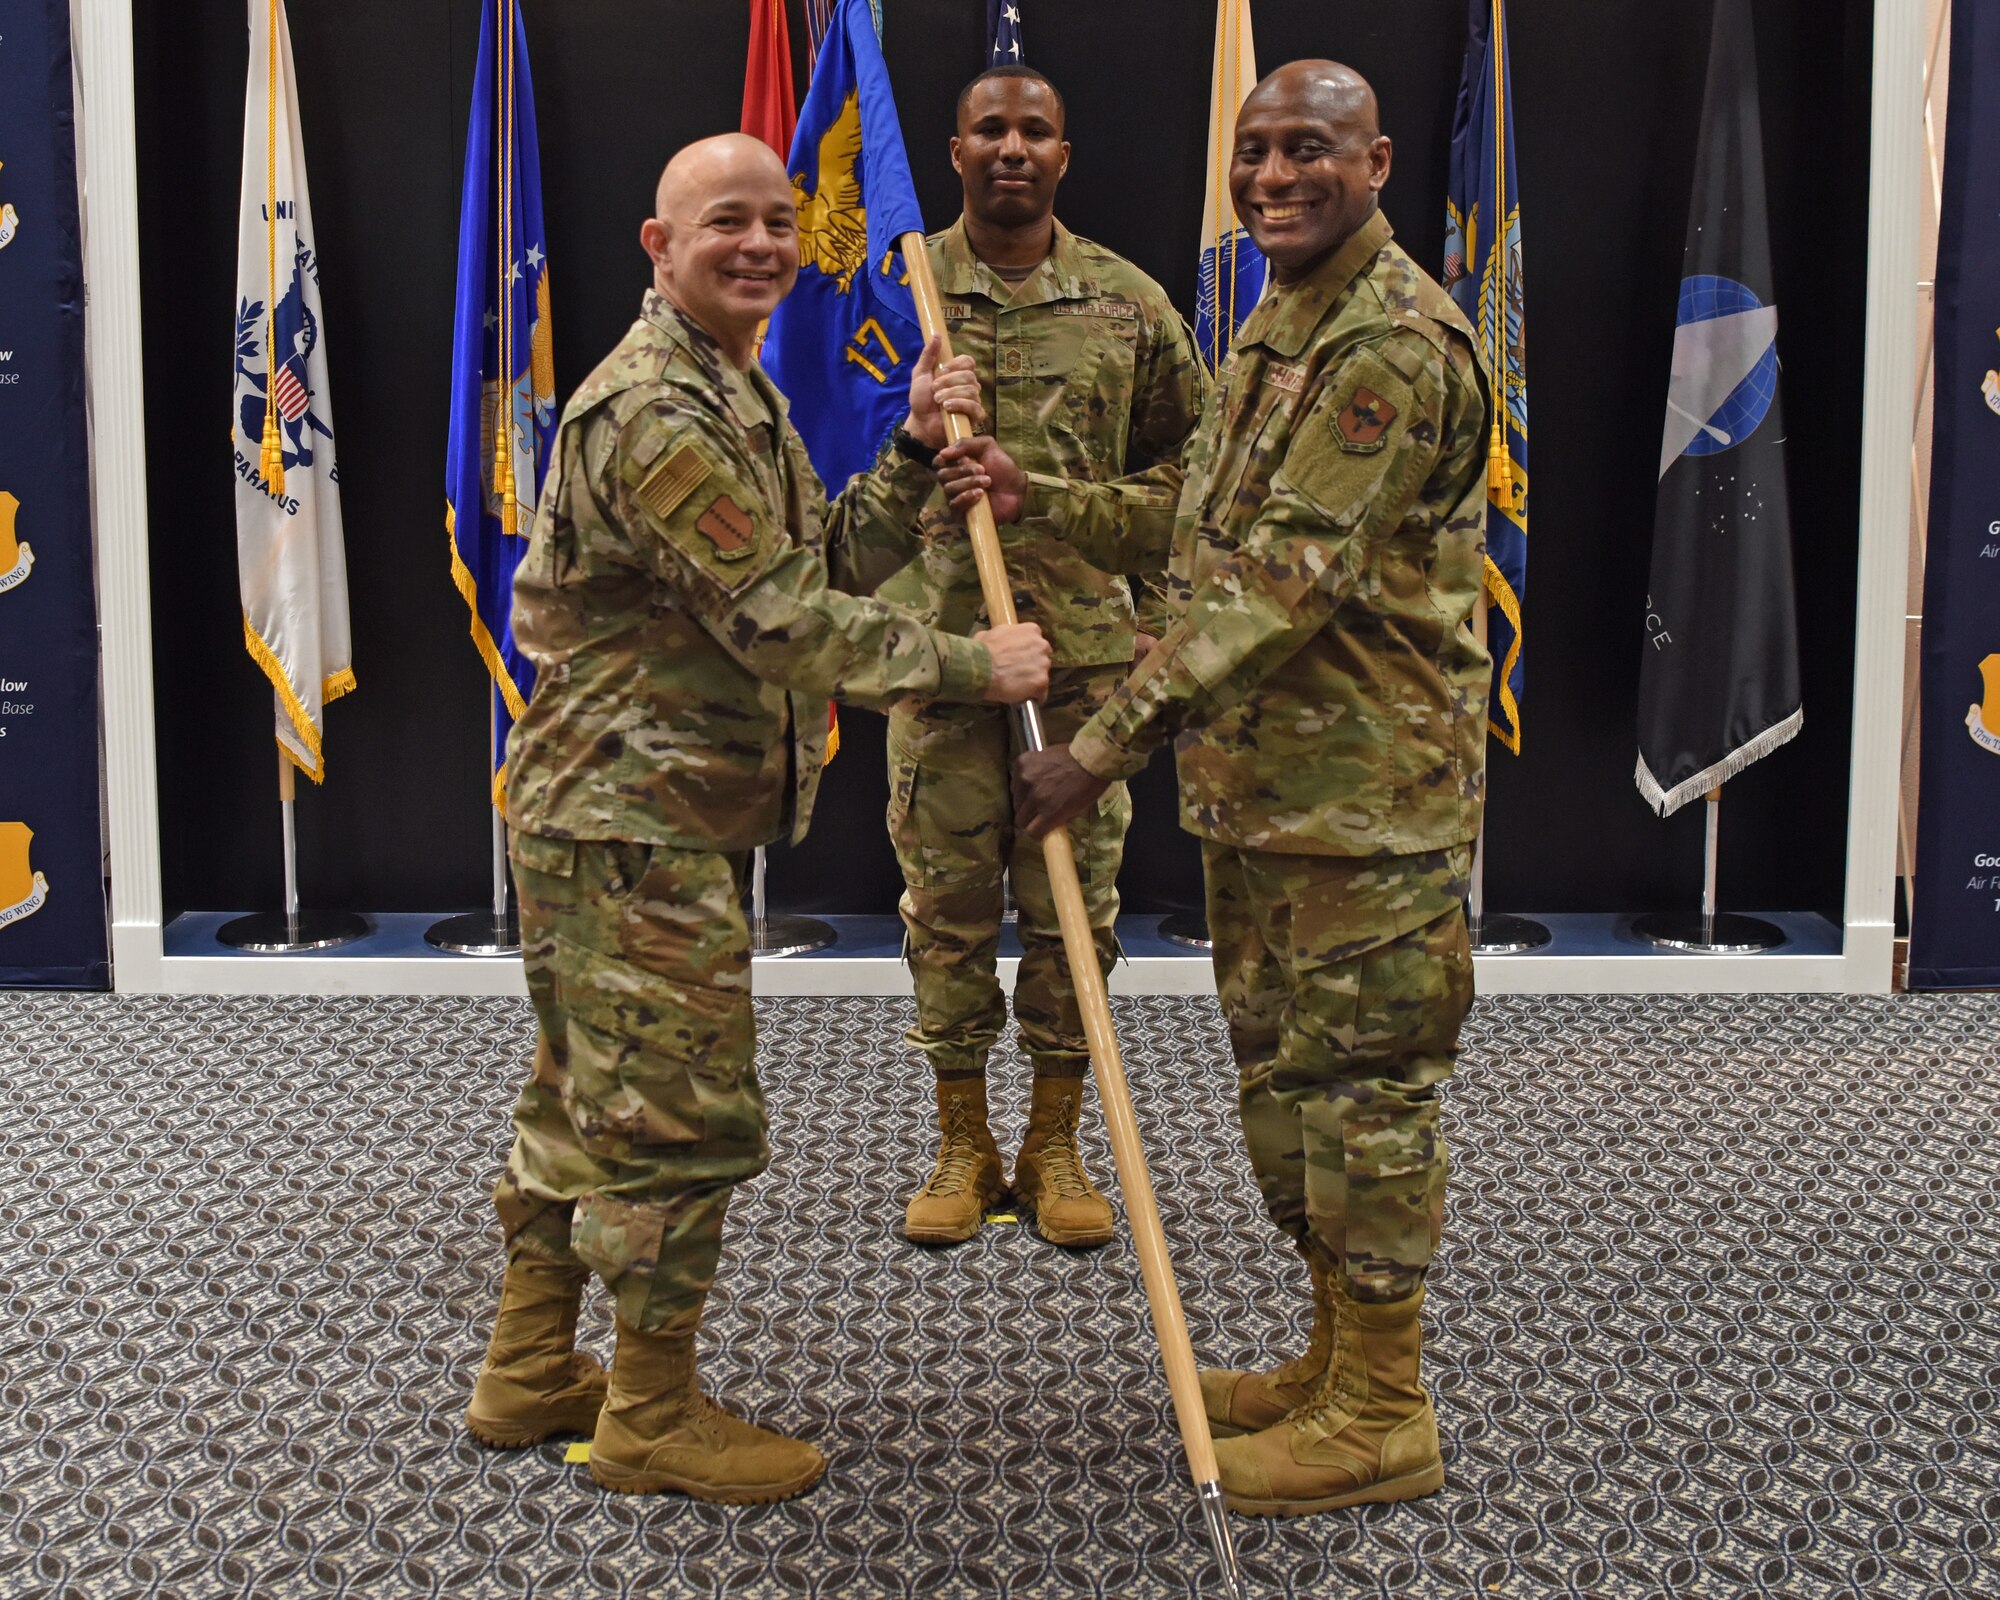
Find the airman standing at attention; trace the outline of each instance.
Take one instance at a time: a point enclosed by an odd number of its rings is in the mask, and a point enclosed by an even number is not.
[[[511,737],[507,800],[527,974],[540,1028],[534,1068],[514,1110],[515,1144],[494,1194],[509,1252],[500,1308],[467,1416],[472,1432],[494,1446],[526,1446],[556,1431],[595,1432],[589,1469],[601,1485],[633,1493],[669,1489],[731,1503],[777,1499],[809,1488],[825,1467],[815,1447],[756,1427],[708,1401],[695,1382],[695,1335],[717,1265],[730,1190],[768,1165],[765,1113],[754,1066],[748,929],[740,905],[744,863],[754,845],[805,834],[821,769],[829,695],[876,706],[904,694],[1012,704],[1045,691],[1050,650],[1032,623],[967,638],[937,631],[864,593],[903,560],[907,525],[934,483],[915,462],[856,478],[829,508],[781,397],[754,361],[758,328],[791,288],[799,265],[793,193],[780,161],[758,140],[734,133],[688,146],[669,163],[640,238],[654,269],[639,321],[569,401],[515,597],[514,634],[539,671],[533,698]],[[936,445],[945,437],[941,405],[976,415],[978,389],[967,362],[938,368],[929,350],[913,373],[908,433]],[[573,1347],[581,1293],[593,1269],[615,1296],[618,1350],[610,1376]]]
[[[1184,826],[1201,836],[1216,978],[1238,1070],[1245,1142],[1270,1217],[1307,1258],[1314,1287],[1314,1322],[1305,1354],[1266,1373],[1202,1372],[1224,1494],[1242,1512],[1291,1514],[1426,1495],[1444,1482],[1434,1413],[1421,1379],[1419,1310],[1443,1218],[1446,1167],[1437,1091],[1453,1067],[1473,976],[1462,904],[1484,798],[1484,731],[1490,660],[1467,628],[1482,582],[1488,410],[1471,330],[1445,293],[1395,244],[1377,201],[1392,164],[1371,88],[1346,66],[1309,60],[1284,66],[1253,90],[1238,116],[1230,178],[1236,212],[1271,265],[1274,287],[1241,328],[1191,451],[1172,558],[1185,609],[1163,639],[1070,743],[1021,760],[1019,818],[1035,834],[1081,813],[1175,733]],[[1024,486],[1015,472],[983,473],[955,450],[940,465],[950,493],[986,486],[1004,520]]]
[[[1056,663],[1043,720],[1051,738],[1066,738],[1102,705],[1135,656],[1135,610],[1124,568],[1100,569],[1066,539],[1065,516],[1088,502],[1102,519],[1155,523],[1163,547],[1182,481],[1180,458],[1207,387],[1189,332],[1161,287],[1112,251],[1072,233],[1054,218],[1055,193],[1068,163],[1062,96],[1032,68],[999,66],[976,77],[961,94],[950,153],[963,182],[964,215],[928,245],[955,351],[974,357],[996,440],[1036,484],[1028,515],[1001,535],[1019,617],[1041,623]],[[911,694],[890,712],[890,826],[906,887],[901,903],[919,1018],[909,1037],[935,1071],[940,1143],[932,1173],[906,1207],[906,1236],[937,1245],[970,1239],[1009,1182],[987,1121],[987,1058],[1007,1021],[996,970],[1006,879],[1012,879],[1022,951],[1014,1008],[1033,1073],[1029,1129],[1015,1160],[1011,1189],[1048,1241],[1075,1248],[1111,1240],[1114,1214],[1084,1172],[1075,1140],[1089,1058],[1040,849],[1017,830],[1009,787],[1012,718],[1003,710]],[[940,494],[919,519],[920,556],[880,592],[954,634],[980,627],[985,613],[967,530]],[[1116,884],[1131,805],[1123,782],[1110,785],[1072,831],[1086,903],[1105,969],[1115,960]]]

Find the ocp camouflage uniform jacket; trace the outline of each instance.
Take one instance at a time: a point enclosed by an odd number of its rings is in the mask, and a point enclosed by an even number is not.
[[[1056,224],[1053,251],[1028,279],[1010,288],[970,247],[962,218],[927,245],[955,353],[974,357],[991,433],[1043,492],[1090,485],[1105,515],[1157,524],[1136,534],[1165,548],[1184,477],[1181,454],[1201,412],[1208,382],[1185,324],[1160,286],[1121,256]],[[1019,618],[1040,624],[1058,667],[1130,662],[1134,654],[1134,605],[1123,567],[1101,569],[1066,544],[1049,519],[1031,515],[1000,533]],[[950,633],[970,634],[987,623],[968,533],[939,492],[930,498],[916,524],[919,557],[880,591]],[[893,470],[893,454],[886,450],[875,471]]]
[[[1483,803],[1485,715],[1491,660],[1467,628],[1483,579],[1488,409],[1470,327],[1446,295],[1396,244],[1379,212],[1305,281],[1268,294],[1239,332],[1188,456],[1188,478],[1173,535],[1171,582],[1181,618],[1069,747],[1077,762],[1100,777],[1129,776],[1165,734],[1175,731],[1184,827],[1235,848],[1342,856],[1411,855],[1474,839]],[[1111,557],[1138,563],[1135,535],[1109,525],[1099,502],[1080,497],[1066,511],[1065,537],[1085,546],[1118,534]]]
[[[985,646],[932,632],[910,615],[865,595],[907,558],[907,527],[935,480],[915,464],[856,477],[830,507],[780,394],[759,369],[736,370],[711,335],[650,291],[640,319],[567,404],[529,547],[515,578],[514,637],[538,670],[535,693],[511,737],[506,813],[514,829],[557,837],[735,851],[806,832],[823,760],[828,696],[879,706],[908,694],[977,700],[992,671]]]

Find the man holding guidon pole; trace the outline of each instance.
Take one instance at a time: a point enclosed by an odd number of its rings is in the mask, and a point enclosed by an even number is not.
[[[950,154],[963,183],[964,215],[926,245],[954,352],[974,359],[998,444],[1038,482],[1027,513],[1002,541],[1019,615],[1040,624],[1055,653],[1044,719],[1051,738],[1066,738],[1108,699],[1135,656],[1135,609],[1123,566],[1099,567],[1064,534],[1068,503],[1095,497],[1100,519],[1148,522],[1163,546],[1183,479],[1179,461],[1207,388],[1189,333],[1162,288],[1129,262],[1061,225],[1053,205],[1069,156],[1061,94],[1033,68],[1003,65],[980,74],[960,95]],[[1006,882],[1012,881],[1022,952],[1013,1005],[1033,1074],[1028,1131],[1015,1161],[1011,1188],[1046,1240],[1076,1249],[1111,1240],[1114,1213],[1083,1169],[1075,1135],[1090,1065],[1041,849],[1017,831],[1008,779],[1014,734],[1003,710],[909,695],[889,715],[890,827],[906,886],[901,904],[918,1011],[910,1039],[935,1069],[940,1143],[933,1171],[905,1208],[907,1238],[942,1245],[968,1240],[1010,1184],[988,1124],[985,1063],[1007,1020],[996,968]],[[942,629],[969,634],[987,614],[965,523],[938,495],[917,522],[918,557],[880,591]],[[1123,782],[1111,784],[1071,827],[1098,960],[1107,972],[1115,956],[1116,882],[1132,808]]]
[[[764,1108],[754,1068],[748,932],[740,905],[743,869],[753,846],[806,833],[821,766],[829,695],[876,706],[904,695],[1015,703],[1046,692],[1049,648],[1032,623],[960,638],[863,594],[904,559],[905,530],[933,485],[916,461],[853,480],[829,507],[781,396],[755,362],[757,331],[793,285],[799,261],[795,200],[782,163],[757,139],[732,133],[687,147],[668,166],[640,238],[654,269],[639,320],[568,403],[516,592],[515,635],[539,676],[510,744],[507,802],[527,973],[541,1031],[533,1071],[514,1110],[515,1144],[494,1195],[509,1249],[502,1301],[467,1423],[488,1444],[522,1447],[558,1431],[594,1432],[590,1469],[600,1484],[633,1493],[670,1489],[732,1504],[777,1499],[809,1488],[825,1467],[815,1447],[759,1428],[710,1402],[695,1383],[695,1335],[717,1265],[730,1190],[768,1164]],[[933,447],[946,437],[942,406],[976,416],[977,386],[965,361],[938,368],[927,350],[909,376],[907,433]],[[617,1354],[609,1378],[573,1345],[581,1293],[594,1270],[616,1298]]]
[[[1273,289],[1242,326],[1191,449],[1171,557],[1183,614],[1071,743],[1020,760],[1017,815],[1036,835],[1082,813],[1175,733],[1185,826],[1201,836],[1216,976],[1237,1063],[1246,1146],[1272,1220],[1308,1260],[1314,1322],[1305,1353],[1267,1373],[1202,1372],[1223,1493],[1237,1511],[1278,1516],[1430,1494],[1444,1482],[1434,1414],[1421,1378],[1419,1312],[1443,1217],[1445,1164],[1437,1101],[1473,991],[1463,903],[1484,797],[1484,723],[1491,661],[1467,628],[1481,585],[1489,411],[1471,329],[1447,296],[1395,243],[1377,202],[1392,160],[1369,85],[1337,63],[1307,60],[1278,69],[1253,91],[1238,116],[1229,181],[1236,212],[1273,269]],[[1001,521],[1019,513],[1022,475],[953,446],[939,460],[949,494],[986,487]],[[1128,564],[1142,566],[1137,537],[1126,534]]]

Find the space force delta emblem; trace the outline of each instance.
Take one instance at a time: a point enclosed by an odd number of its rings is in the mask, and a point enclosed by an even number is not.
[[[0,491],[0,595],[18,587],[29,575],[35,558],[32,549],[16,538],[16,518],[21,502],[10,492]]]
[[[34,834],[24,822],[0,822],[0,930],[41,910],[48,897],[48,886],[43,875],[32,869],[28,849]]]

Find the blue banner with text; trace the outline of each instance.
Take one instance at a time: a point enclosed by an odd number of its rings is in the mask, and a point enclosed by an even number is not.
[[[99,775],[97,649],[84,380],[84,312],[68,0],[29,0],[9,9],[0,42],[0,987],[104,987],[108,976]]]
[[[1912,989],[2000,987],[2000,5],[1959,5],[1953,13],[1949,111],[1936,292],[1935,422],[1921,658],[1922,730],[1917,856],[1908,981]]]

